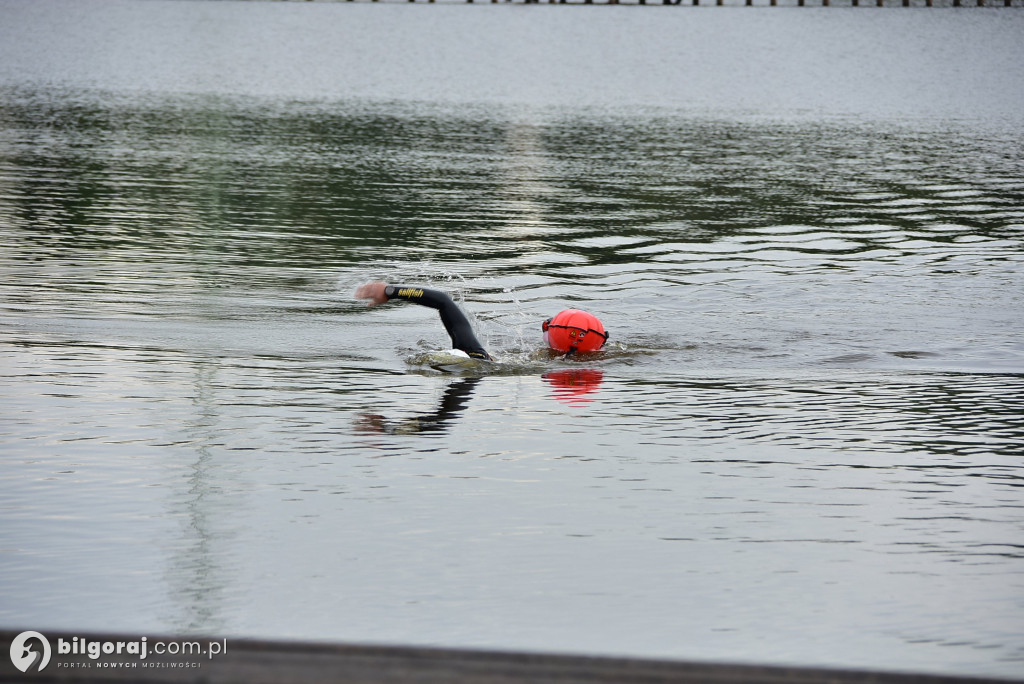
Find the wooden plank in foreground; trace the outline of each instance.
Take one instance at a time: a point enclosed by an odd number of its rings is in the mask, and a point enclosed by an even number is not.
[[[398,647],[186,637],[145,637],[147,651],[162,643],[165,649],[198,644],[204,652],[185,655],[147,653],[145,660],[136,655],[103,654],[98,650],[105,644],[140,644],[140,635],[44,633],[52,654],[43,670],[20,672],[8,655],[21,630],[3,630],[0,657],[0,682],[47,684],[61,682],[114,683],[299,684],[616,684],[971,684],[1006,682],[1010,680],[933,675],[727,664],[410,647]],[[70,644],[81,645],[84,638],[85,647],[95,642],[97,658],[66,652]],[[41,654],[43,648],[38,638],[22,638],[19,644]],[[211,655],[204,650],[215,642],[218,653]],[[57,652],[62,639],[65,653]]]

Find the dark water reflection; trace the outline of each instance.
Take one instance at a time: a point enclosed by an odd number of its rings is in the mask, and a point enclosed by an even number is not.
[[[634,262],[637,250],[668,241],[692,244],[698,257],[708,253],[697,246],[782,226],[794,234],[773,236],[796,251],[837,257],[877,247],[882,257],[900,255],[901,230],[913,252],[920,237],[941,246],[964,238],[1017,239],[1014,227],[1021,218],[1021,145],[1012,128],[987,135],[919,121],[896,127],[853,123],[707,121],[664,117],[582,119],[574,115],[539,121],[533,113],[479,108],[411,108],[346,104],[290,104],[187,98],[150,102],[108,96],[69,107],[31,92],[15,91],[4,98],[8,208],[24,224],[76,239],[74,246],[150,249],[158,241],[164,254],[190,248],[202,257],[226,256],[243,265],[320,265],[324,247],[364,263],[367,250],[393,249],[398,257],[441,246],[445,254],[451,233],[458,233],[470,258],[511,259],[553,245],[594,265]],[[750,237],[748,250],[778,246],[769,237]],[[587,244],[581,237],[615,235],[613,244]]]
[[[17,87],[0,100],[0,260],[4,502],[2,587],[31,586],[40,601],[11,597],[0,609],[6,624],[189,631],[533,648],[1008,674],[1021,663],[1024,365],[1021,319],[1024,152],[1017,127],[924,120],[906,122],[702,117],[657,110],[630,117],[601,110],[105,93]],[[433,283],[460,297],[501,364],[452,376],[417,360],[446,342],[433,313],[398,305],[368,312],[349,295],[369,277]],[[567,303],[599,311],[613,333],[608,351],[583,363],[540,353],[539,320]],[[96,609],[119,592],[133,599],[123,610]]]

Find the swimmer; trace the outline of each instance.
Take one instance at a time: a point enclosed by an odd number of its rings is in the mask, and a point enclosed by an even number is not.
[[[369,282],[357,288],[354,296],[358,299],[368,299],[367,305],[371,307],[383,304],[393,299],[400,299],[438,310],[442,321],[451,339],[453,348],[462,352],[475,359],[494,360],[477,339],[466,316],[450,297],[442,291],[416,287],[390,285],[383,282]],[[609,337],[601,321],[589,313],[575,309],[568,309],[541,323],[545,341],[550,349],[565,354],[599,351]]]
[[[451,339],[453,348],[462,351],[473,359],[493,360],[478,340],[466,316],[450,297],[441,291],[416,287],[395,286],[380,282],[369,282],[357,288],[354,296],[358,299],[368,299],[367,306],[371,307],[383,304],[393,299],[400,299],[438,310],[442,321]]]

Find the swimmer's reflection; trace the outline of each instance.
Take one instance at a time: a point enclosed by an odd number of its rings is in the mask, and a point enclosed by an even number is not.
[[[399,420],[391,420],[380,414],[362,414],[356,421],[356,430],[363,433],[406,434],[419,434],[442,433],[448,430],[457,415],[465,409],[480,378],[473,377],[456,380],[447,387],[436,411]]]
[[[375,434],[425,434],[446,432],[459,413],[466,409],[476,386],[482,378],[470,377],[454,381],[446,388],[436,411],[398,420],[390,420],[381,414],[362,414],[357,418],[355,428],[357,432]],[[553,399],[570,404],[586,403],[596,398],[592,394],[600,388],[604,375],[602,370],[589,368],[576,369],[564,369],[545,373],[541,378],[551,386]]]

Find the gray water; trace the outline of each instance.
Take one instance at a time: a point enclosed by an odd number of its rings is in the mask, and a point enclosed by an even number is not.
[[[1024,15],[1017,8],[957,10],[374,5],[316,3],[0,0],[0,624],[16,628],[198,633],[1019,676],[1024,666],[1024,319]],[[368,311],[351,293],[369,278],[444,288],[463,304],[498,364],[449,372],[429,361],[448,341],[433,311],[396,303]],[[590,359],[561,359],[543,352],[539,321],[570,305],[598,313],[612,334],[606,351]]]

